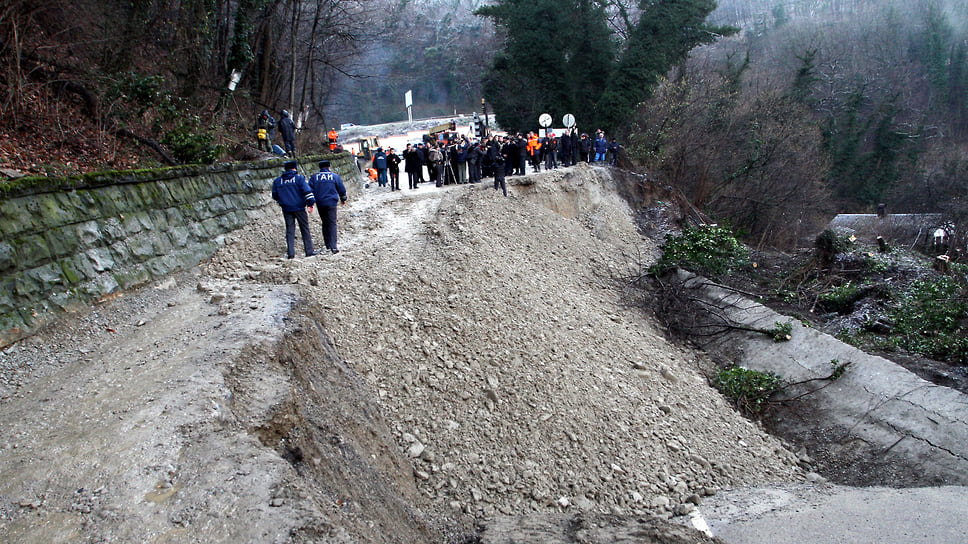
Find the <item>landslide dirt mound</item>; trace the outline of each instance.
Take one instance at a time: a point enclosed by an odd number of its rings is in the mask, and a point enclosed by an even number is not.
[[[619,280],[655,253],[653,243],[640,237],[605,168],[581,167],[511,180],[509,199],[481,184],[392,192],[370,187],[340,210],[340,254],[285,261],[281,215],[275,208],[229,238],[225,247],[198,271],[147,297],[127,296],[95,312],[110,312],[112,319],[48,332],[3,352],[4,384],[0,430],[4,478],[0,478],[0,525],[19,542],[37,541],[47,526],[93,541],[135,542],[162,534],[171,541],[227,541],[264,532],[261,542],[379,542],[460,541],[496,516],[599,515],[668,517],[685,513],[721,486],[803,480],[796,457],[778,441],[735,413],[698,372],[700,354],[668,344],[645,317],[622,300]],[[57,471],[57,461],[114,436],[130,438],[90,463]],[[145,434],[106,421],[146,406],[132,424]],[[97,504],[87,512],[73,508],[70,487]],[[115,405],[90,403],[73,410],[70,398],[102,398],[107,391]],[[37,459],[46,468],[27,474],[18,471]],[[55,398],[57,419],[43,407]],[[138,367],[150,361],[152,382]],[[292,312],[293,297],[305,301]]]
[[[399,449],[410,457],[417,487],[437,511],[482,516],[579,509],[669,515],[676,507],[725,485],[801,478],[793,454],[731,409],[697,371],[697,354],[669,345],[644,317],[621,301],[616,282],[655,250],[652,242],[638,237],[627,206],[618,198],[606,169],[585,167],[514,179],[508,199],[484,184],[392,193],[374,189],[341,213],[340,255],[238,268],[233,254],[280,254],[279,236],[245,233],[208,269],[226,274],[304,285],[306,297],[324,308],[323,322],[345,362],[368,381],[391,425]]]

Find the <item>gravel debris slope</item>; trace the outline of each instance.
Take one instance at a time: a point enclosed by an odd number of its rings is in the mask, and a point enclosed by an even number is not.
[[[653,242],[638,236],[628,206],[618,198],[607,169],[584,166],[511,179],[511,197],[504,198],[485,183],[395,192],[373,187],[340,211],[341,254],[306,259],[237,268],[247,255],[280,254],[281,233],[247,232],[208,268],[212,274],[304,285],[306,297],[325,308],[325,327],[341,356],[372,385],[402,450],[411,458],[418,488],[436,508],[480,516],[574,509],[619,513],[683,514],[718,487],[803,479],[796,457],[774,438],[734,412],[698,371],[697,354],[667,343],[639,310],[622,303],[617,280],[656,252]]]
[[[620,279],[655,257],[655,243],[640,236],[607,168],[581,166],[511,179],[507,199],[486,184],[398,191],[358,187],[340,213],[340,254],[285,260],[282,217],[275,207],[254,215],[251,225],[226,237],[225,246],[199,268],[119,296],[0,352],[0,540],[15,542],[457,542],[491,522],[482,542],[512,542],[548,518],[552,530],[575,525],[561,518],[580,515],[592,533],[608,519],[684,515],[722,486],[802,482],[806,477],[788,448],[736,413],[701,375],[701,354],[668,343],[641,311],[623,300]],[[360,482],[355,493],[344,488],[354,477]],[[643,530],[636,522],[624,526],[629,533]]]

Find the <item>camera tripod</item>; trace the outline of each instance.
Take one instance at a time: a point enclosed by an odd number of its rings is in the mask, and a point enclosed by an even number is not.
[[[444,177],[443,183],[446,184],[448,177],[453,180],[454,184],[458,184],[459,180],[454,171],[450,160],[446,159],[445,158],[444,163],[443,177]]]

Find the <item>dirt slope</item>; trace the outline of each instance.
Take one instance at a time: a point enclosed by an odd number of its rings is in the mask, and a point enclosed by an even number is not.
[[[583,167],[513,179],[509,199],[482,184],[395,192],[370,187],[340,210],[340,254],[285,261],[280,213],[270,209],[197,271],[123,297],[2,352],[0,364],[0,531],[12,542],[190,542],[435,542],[467,538],[494,517],[575,513],[669,517],[684,512],[721,486],[802,481],[796,457],[777,441],[734,413],[698,372],[697,354],[669,345],[638,310],[622,305],[617,279],[654,253],[653,243],[640,237],[605,168]],[[490,542],[500,542],[503,524],[491,525]]]

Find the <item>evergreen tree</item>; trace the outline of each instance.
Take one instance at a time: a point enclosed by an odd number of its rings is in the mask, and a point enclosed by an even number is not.
[[[688,52],[698,45],[712,43],[721,36],[735,33],[737,29],[730,27],[716,27],[705,24],[705,19],[716,7],[715,0],[640,0],[639,5],[641,12],[639,20],[631,32],[625,49],[599,105],[598,117],[606,128],[614,128],[643,101],[650,96],[655,83],[672,68],[686,59]]]
[[[816,62],[817,49],[812,49],[805,52],[803,56],[796,56],[802,62],[801,66],[797,71],[792,87],[788,92],[788,96],[795,101],[804,104],[809,104],[813,85],[818,81]]]
[[[588,116],[605,86],[615,57],[615,41],[607,25],[603,5],[593,0],[501,0],[496,4],[480,8],[475,13],[492,19],[505,33],[503,50],[498,53],[483,79],[484,93],[503,128],[510,130],[530,130],[536,127],[536,118],[540,113],[549,112],[558,120],[564,113],[573,113],[583,122],[587,122]]]

